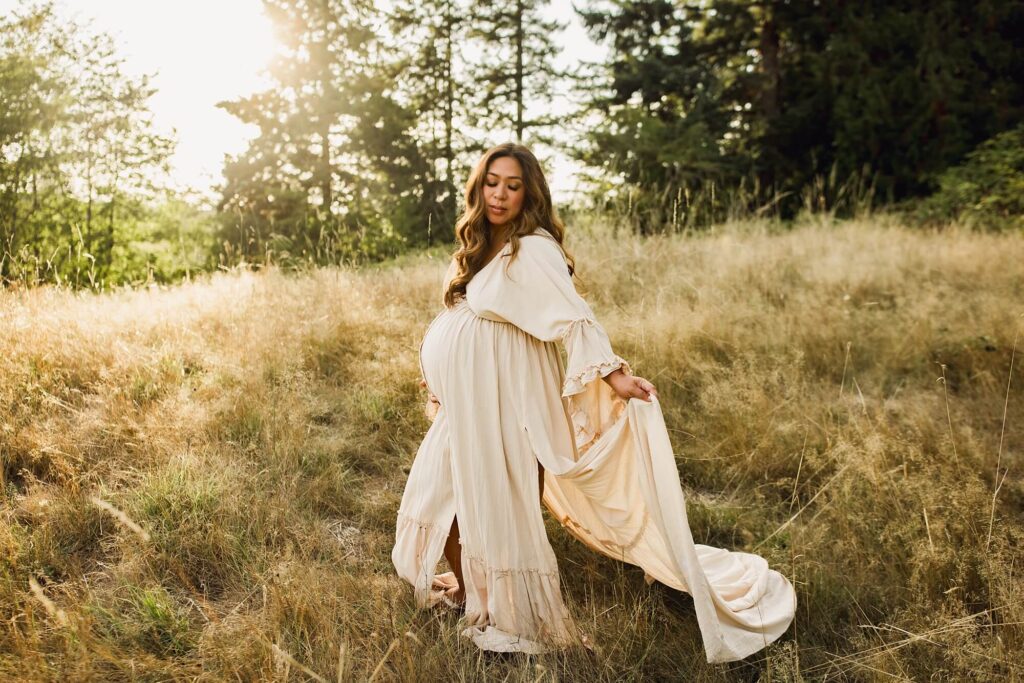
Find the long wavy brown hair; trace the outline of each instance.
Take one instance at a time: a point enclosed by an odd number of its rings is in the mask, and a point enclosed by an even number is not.
[[[549,187],[537,158],[526,146],[509,142],[495,146],[485,152],[470,175],[465,187],[463,212],[457,222],[455,232],[459,245],[453,255],[457,265],[457,270],[444,295],[444,304],[449,307],[453,306],[459,296],[465,296],[467,283],[487,264],[485,260],[490,251],[495,239],[499,239],[486,216],[483,188],[489,167],[494,160],[503,157],[514,157],[519,163],[523,171],[524,201],[520,212],[502,231],[511,243],[511,254],[506,266],[515,258],[519,248],[519,239],[534,232],[539,227],[546,228],[560,245],[565,255],[570,276],[575,273],[575,261],[563,246],[565,229],[552,203]]]

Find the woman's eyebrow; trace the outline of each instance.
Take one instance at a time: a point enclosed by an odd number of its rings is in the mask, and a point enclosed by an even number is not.
[[[517,180],[522,180],[522,178],[518,176],[507,176],[506,178],[510,180],[514,179]],[[493,172],[488,172],[487,174],[488,176],[493,175],[500,178],[503,177]]]

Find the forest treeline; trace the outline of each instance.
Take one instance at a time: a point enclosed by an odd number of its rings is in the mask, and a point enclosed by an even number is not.
[[[967,218],[989,228],[1020,227],[1024,199],[1024,48],[1024,2],[871,1],[855,3],[748,0],[581,2],[574,6],[591,38],[606,48],[606,60],[564,68],[575,47],[565,43],[548,3],[538,0],[492,2],[263,0],[282,46],[268,70],[274,87],[217,106],[259,130],[246,151],[226,161],[214,206],[170,185],[167,167],[176,142],[155,132],[148,101],[155,91],[148,77],[129,76],[110,36],[61,15],[51,1],[28,3],[0,20],[0,282],[51,282],[97,288],[119,283],[176,280],[194,271],[245,263],[322,264],[384,258],[410,248],[452,242],[461,186],[478,152],[501,140],[521,140],[545,155],[566,154],[587,168],[587,192],[576,204],[608,211],[640,233],[693,229],[740,214],[790,218],[804,210],[849,213],[879,204],[910,207],[922,221]]]

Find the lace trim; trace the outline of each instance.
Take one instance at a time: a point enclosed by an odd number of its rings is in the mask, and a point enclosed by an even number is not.
[[[444,529],[443,525],[433,522],[425,522],[400,512],[397,514],[397,520],[396,527],[401,528],[412,526],[433,533],[447,533],[448,530]]]
[[[484,558],[467,552],[463,546],[462,554],[466,558],[483,566],[486,573],[498,576],[519,575],[524,575],[528,574],[540,577],[559,578],[559,574],[557,570],[546,570],[538,568],[500,568],[494,567],[486,562]]]
[[[629,364],[619,356],[615,356],[611,359],[590,364],[572,375],[567,376],[563,384],[562,396],[570,396],[584,391],[586,385],[599,377],[603,377],[620,367],[625,374],[632,374]]]

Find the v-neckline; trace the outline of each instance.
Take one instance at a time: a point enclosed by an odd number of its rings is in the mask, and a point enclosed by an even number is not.
[[[501,248],[478,272],[480,272],[487,268],[494,262],[500,259],[506,249],[511,242],[507,240],[505,244]]]
[[[500,258],[511,243],[511,239],[508,239],[496,255],[489,260],[478,272],[478,273],[488,268],[491,264],[500,259]],[[541,234],[542,232],[553,239],[550,233],[547,229],[538,226],[531,234]]]
[[[466,284],[466,294],[468,299],[469,290],[470,286],[486,271],[487,271],[494,262],[499,260],[508,247],[509,247],[510,241],[506,241],[506,242],[495,256],[490,259],[481,269],[474,274]]]

